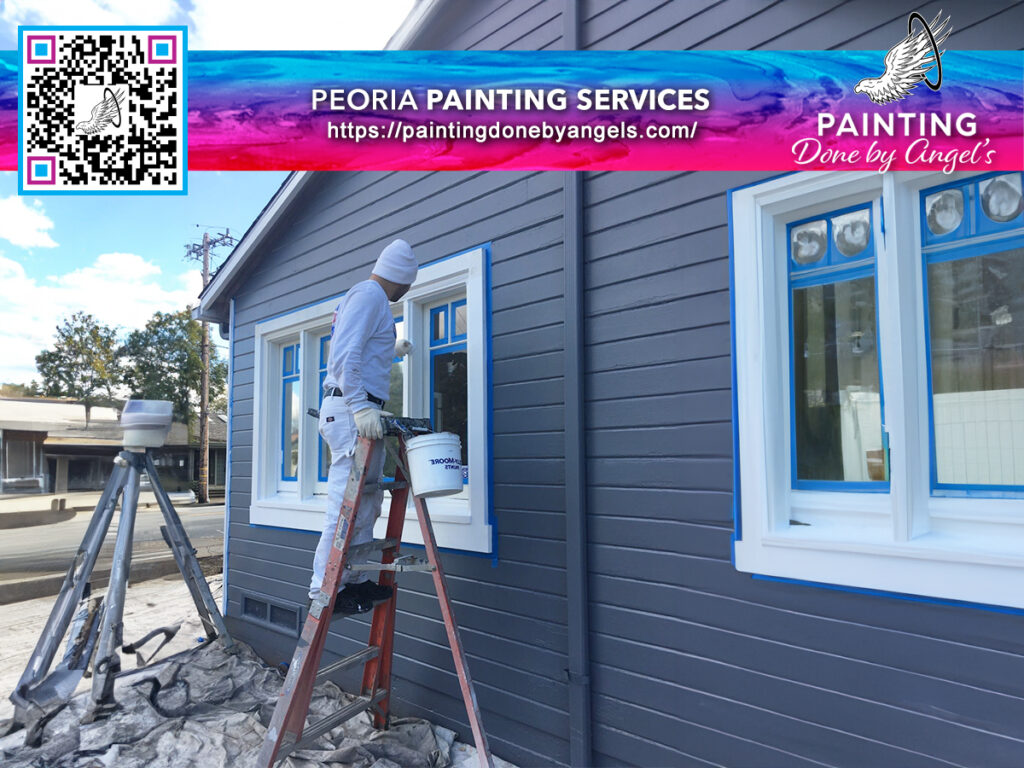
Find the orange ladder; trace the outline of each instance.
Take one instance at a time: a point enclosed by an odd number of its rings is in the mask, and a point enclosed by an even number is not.
[[[430,431],[429,420],[385,417],[385,434],[398,436],[399,452],[397,456],[385,440],[358,440],[320,595],[312,602],[256,765],[269,768],[295,750],[308,748],[322,735],[363,711],[372,710],[374,728],[386,728],[389,724],[390,691],[397,597],[397,571],[431,571],[480,762],[485,768],[494,768],[482,723],[465,654],[458,632],[425,500],[412,496],[428,559],[398,556],[409,493],[405,438]],[[392,587],[393,597],[375,607],[367,647],[319,670],[319,667],[342,574],[345,569],[380,570],[379,584]],[[362,545],[351,545],[353,525],[346,526],[342,536],[342,522],[353,518],[365,491],[374,489],[380,478],[366,479],[375,452],[386,448],[396,462],[395,481],[381,484],[393,492],[385,538]],[[314,685],[341,670],[360,663],[364,665],[361,693],[354,701],[306,728],[305,724]],[[381,562],[350,567],[346,562],[350,557],[373,551],[381,551]]]

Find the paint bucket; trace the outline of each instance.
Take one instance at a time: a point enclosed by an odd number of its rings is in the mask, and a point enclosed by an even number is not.
[[[406,450],[413,494],[422,497],[433,497],[451,495],[461,492],[463,488],[463,474],[461,458],[461,442],[457,434],[442,432],[419,436],[406,440]]]

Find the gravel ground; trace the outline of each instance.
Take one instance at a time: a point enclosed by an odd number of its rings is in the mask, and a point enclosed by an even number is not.
[[[185,765],[242,768],[252,765],[283,680],[280,672],[266,666],[246,645],[236,654],[226,654],[217,643],[202,645],[205,635],[187,588],[179,576],[131,585],[125,602],[124,639],[134,641],[157,627],[181,624],[176,636],[141,670],[134,655],[121,653],[123,671],[116,684],[115,695],[122,708],[109,719],[86,726],[79,725],[92,679],[83,680],[73,701],[47,727],[42,748],[30,751],[22,746],[23,731],[0,739],[0,763],[11,768],[96,768],[115,765],[121,768],[155,768]],[[280,765],[288,767],[349,766],[356,768],[393,768],[399,766],[471,768],[479,764],[475,748],[453,740],[453,732],[421,720],[397,721],[388,732],[374,732],[365,713],[323,736],[318,749],[298,753]],[[0,625],[7,628],[0,654],[0,691],[6,694],[15,688],[55,601],[51,597],[0,606]],[[317,687],[311,711],[322,715],[339,707],[347,695],[330,682]],[[0,719],[11,717],[14,706],[6,699],[0,702]],[[208,579],[219,605],[221,590],[220,575]],[[516,768],[496,757],[497,768]],[[142,649],[148,656],[158,640]]]

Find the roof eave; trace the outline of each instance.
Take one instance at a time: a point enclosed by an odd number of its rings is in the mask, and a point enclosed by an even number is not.
[[[426,24],[442,5],[443,0],[420,0],[414,4],[410,12],[386,45],[384,50],[400,50],[407,49],[423,30]]]
[[[296,171],[289,176],[246,233],[208,285],[200,295],[198,305],[192,309],[192,318],[218,323],[227,321],[225,295],[226,290],[241,273],[245,264],[255,253],[291,201],[312,177],[312,171]]]

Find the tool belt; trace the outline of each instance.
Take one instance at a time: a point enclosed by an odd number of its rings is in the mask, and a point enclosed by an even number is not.
[[[343,397],[342,389],[336,387],[332,387],[326,390],[325,396]],[[385,400],[366,393],[366,397],[369,402],[381,407],[385,405]]]

